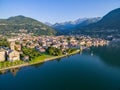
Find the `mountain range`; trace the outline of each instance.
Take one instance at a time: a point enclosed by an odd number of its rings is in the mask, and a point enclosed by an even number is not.
[[[102,19],[95,23],[93,23],[83,27],[79,26],[78,26],[73,30],[70,32],[68,33],[75,34],[84,34],[98,36],[108,36],[112,35],[110,36],[120,37],[120,8],[116,8],[118,9],[113,10],[104,16]]]
[[[111,11],[107,14],[101,18],[100,17],[94,18],[86,18],[80,19],[73,21],[66,22],[62,23],[57,23],[51,26],[53,27],[53,28],[57,30],[57,32],[60,32],[58,33],[65,35],[63,34],[67,35],[65,34],[74,35],[79,35],[81,34],[94,36],[101,37],[110,37],[108,36],[115,37],[120,37],[120,8],[118,8],[116,9]]]
[[[63,22],[61,23],[56,23],[50,26],[52,27],[58,31],[59,33],[63,34],[67,33],[66,34],[70,32],[79,26],[80,27],[86,26],[92,23],[94,23],[100,20],[102,18],[98,17],[94,17],[96,18],[81,18],[74,21]],[[48,25],[48,24],[47,23],[47,25]]]
[[[35,35],[55,35],[56,34],[56,30],[55,30],[49,26],[48,26],[44,24],[43,23],[31,18],[19,15],[20,16],[11,17],[7,19],[0,19],[0,34],[5,35],[10,35],[12,33],[17,33],[21,30],[26,30],[28,34],[29,33],[33,33]]]
[[[19,15],[21,16],[19,16],[11,17],[7,19],[0,19],[0,34],[5,35],[10,35],[12,33],[17,33],[21,31],[19,30],[26,30],[28,34],[29,33],[33,33],[35,35],[66,35],[66,34],[73,35],[79,35],[81,34],[95,36],[104,37],[109,36],[120,37],[120,8],[116,8],[118,9],[113,10],[101,18],[102,17],[88,18],[78,19],[74,21],[71,21],[60,23],[51,24],[47,22],[48,23],[43,23],[34,19],[27,17]]]

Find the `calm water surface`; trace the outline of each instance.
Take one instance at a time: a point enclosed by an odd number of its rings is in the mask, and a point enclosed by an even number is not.
[[[81,54],[78,54],[60,59],[55,60],[40,64],[32,66],[25,67],[18,69],[13,69],[9,71],[0,73],[5,73],[0,75],[0,90],[120,90],[120,58],[116,57],[112,58],[112,56],[110,56],[104,53],[101,54],[101,53],[94,54],[92,57],[90,53],[85,53]]]

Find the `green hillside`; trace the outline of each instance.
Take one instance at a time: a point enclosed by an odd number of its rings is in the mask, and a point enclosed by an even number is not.
[[[26,30],[28,34],[29,33],[34,33],[36,35],[55,35],[56,33],[56,31],[50,27],[38,21],[28,17],[20,16],[14,16],[16,17],[11,17],[7,19],[0,19],[0,34],[6,35],[10,35],[12,33],[16,33],[20,31],[21,30]]]

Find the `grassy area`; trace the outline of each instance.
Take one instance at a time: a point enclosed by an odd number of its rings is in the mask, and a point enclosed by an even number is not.
[[[21,60],[16,61],[12,62],[7,61],[3,62],[0,62],[0,69],[7,68],[14,66],[25,64],[33,64],[39,62],[44,62],[44,60],[55,56],[47,55],[42,55],[37,57],[36,57],[31,60],[32,61],[26,62],[25,62]]]
[[[10,61],[0,62],[0,69],[13,66],[24,64],[25,62],[21,60],[17,60],[19,61],[9,62]]]
[[[0,69],[4,69],[13,68],[19,66],[17,67],[21,67],[23,66],[21,65],[26,66],[34,64],[40,63],[51,60],[59,58],[66,56],[66,55],[55,56],[46,54],[42,54],[42,55],[34,58],[30,61],[29,62],[25,62],[21,60],[20,60],[13,62],[5,61],[7,62],[0,62]],[[78,53],[80,51],[75,51],[69,54],[67,55],[70,55]]]
[[[39,62],[43,62],[47,59],[52,59],[50,58],[56,57],[51,55],[45,54],[44,54],[41,56],[36,57],[29,62],[31,64]]]

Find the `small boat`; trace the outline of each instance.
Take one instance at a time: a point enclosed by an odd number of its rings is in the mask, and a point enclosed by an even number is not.
[[[91,56],[93,56],[93,52],[91,52]]]

